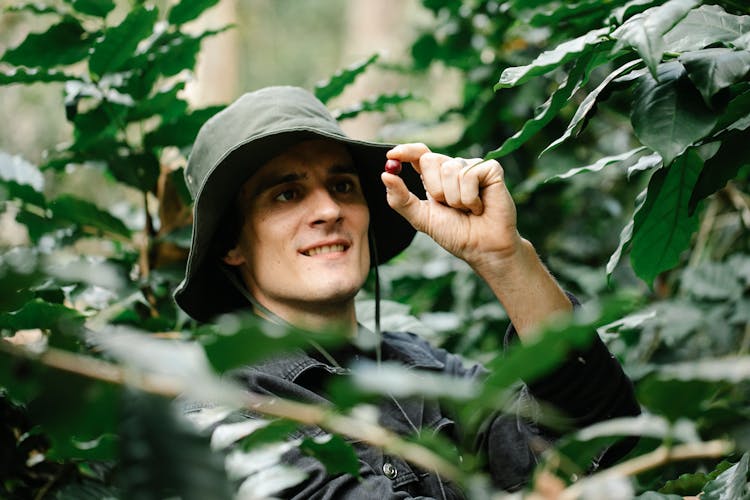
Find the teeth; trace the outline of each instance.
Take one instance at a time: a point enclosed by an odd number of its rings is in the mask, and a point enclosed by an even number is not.
[[[340,244],[334,245],[327,245],[319,247],[314,248],[304,253],[308,256],[313,256],[321,254],[329,253],[334,252],[341,252],[345,250],[344,245]]]

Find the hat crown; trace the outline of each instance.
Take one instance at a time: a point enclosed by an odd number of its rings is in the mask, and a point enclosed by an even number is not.
[[[345,136],[339,125],[324,105],[310,92],[302,88],[290,86],[274,86],[244,94],[233,103],[207,121],[198,133],[185,170],[186,183],[194,200],[209,173],[225,158],[244,144],[260,137],[272,135],[287,131],[302,130],[318,131],[333,136]]]

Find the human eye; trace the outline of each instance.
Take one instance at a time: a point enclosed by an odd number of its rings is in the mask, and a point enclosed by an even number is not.
[[[353,180],[349,179],[340,179],[333,183],[332,189],[335,193],[342,194],[347,194],[352,192],[356,190],[356,184]]]
[[[297,198],[298,192],[294,189],[285,189],[277,194],[274,198],[275,201],[286,202],[291,201]]]

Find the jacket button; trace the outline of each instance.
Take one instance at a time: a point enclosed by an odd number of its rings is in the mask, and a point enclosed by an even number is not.
[[[384,475],[390,479],[394,479],[397,475],[397,469],[390,463],[388,462],[384,463],[384,464],[382,468]]]

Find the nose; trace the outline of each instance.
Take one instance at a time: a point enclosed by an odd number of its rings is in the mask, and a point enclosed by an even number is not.
[[[321,187],[315,190],[309,198],[311,203],[309,209],[311,225],[318,225],[338,222],[343,217],[342,206],[339,201],[335,199],[327,189]]]

